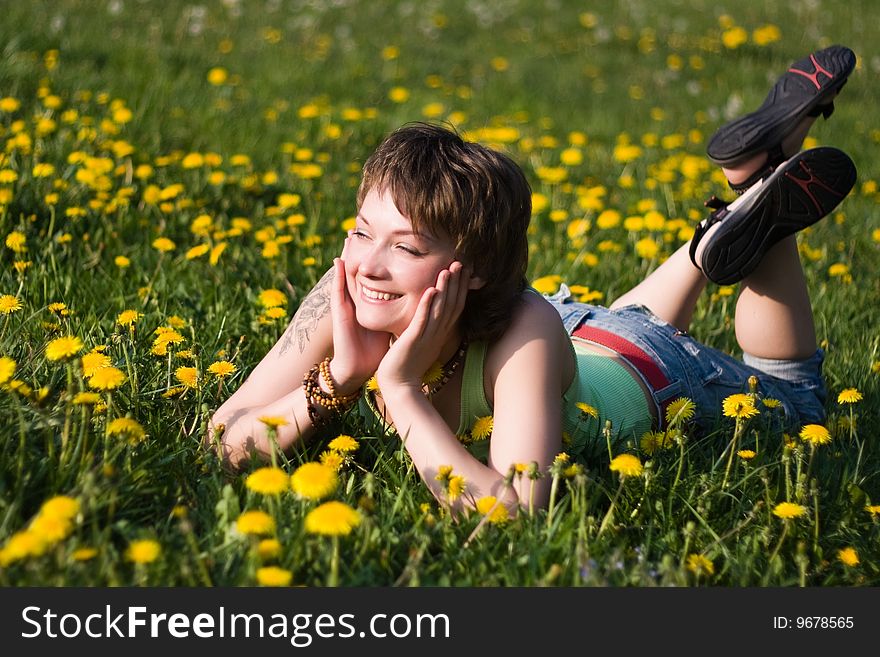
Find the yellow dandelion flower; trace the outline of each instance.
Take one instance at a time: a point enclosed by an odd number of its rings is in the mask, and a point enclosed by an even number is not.
[[[453,475],[448,478],[447,495],[449,502],[453,502],[459,498],[466,488],[466,481],[464,477],[460,475]]]
[[[14,360],[6,356],[0,357],[0,385],[4,384],[12,378],[16,370],[17,364]]]
[[[853,404],[862,400],[863,398],[862,394],[855,388],[847,388],[840,392],[837,399],[838,404]]]
[[[696,406],[694,402],[688,398],[681,397],[676,399],[667,406],[665,415],[667,424],[686,422],[692,418],[696,410]]]
[[[69,535],[72,530],[73,526],[69,519],[49,516],[38,514],[31,523],[29,529],[41,537],[46,543],[51,545],[63,540]]]
[[[262,467],[249,474],[245,483],[248,489],[260,494],[267,495],[278,495],[287,489],[289,485],[288,475],[281,469],[276,467]]]
[[[744,460],[751,460],[756,456],[756,452],[752,450],[744,449],[737,452],[737,456]]]
[[[692,572],[698,575],[705,575],[709,576],[713,575],[715,571],[713,562],[704,556],[699,554],[690,554],[687,559],[687,568]]]
[[[278,307],[268,308],[263,315],[271,320],[275,320],[287,317],[287,312],[284,308]]]
[[[228,361],[224,360],[220,360],[214,362],[208,366],[207,371],[216,377],[221,379],[226,377],[236,371],[236,369],[234,365]]]
[[[581,411],[581,419],[586,420],[589,416],[595,419],[599,419],[599,414],[598,410],[594,407],[584,402],[578,402],[574,405]]]
[[[358,441],[349,435],[341,434],[328,443],[328,448],[340,452],[353,452],[357,450],[359,446]]]
[[[197,368],[193,367],[182,366],[177,368],[175,371],[175,378],[182,384],[189,388],[194,389],[198,388],[198,379],[199,377]]]
[[[282,426],[289,424],[288,420],[286,418],[279,416],[261,416],[257,419],[268,427],[276,429]]]
[[[209,70],[207,74],[207,81],[213,86],[221,86],[228,80],[228,71],[222,67],[214,67]]]
[[[266,560],[277,558],[280,555],[282,547],[280,542],[276,539],[273,538],[261,539],[257,546],[257,553],[261,559]]]
[[[2,549],[0,549],[0,566],[5,567],[12,563],[29,557],[43,555],[49,546],[43,537],[30,529],[17,532],[8,538]]]
[[[622,454],[615,457],[611,462],[609,466],[611,471],[619,473],[623,477],[631,476],[636,477],[641,475],[643,471],[643,466],[639,459],[635,456],[630,454]]]
[[[345,457],[340,452],[332,450],[323,451],[319,457],[320,463],[338,472],[345,462]]]
[[[287,305],[287,296],[279,290],[275,289],[267,289],[261,291],[258,297],[258,302],[261,306],[269,308]]]
[[[257,569],[256,574],[257,581],[261,586],[276,587],[284,587],[289,585],[292,580],[292,572],[288,570],[275,566],[266,566]]]
[[[814,445],[821,445],[826,444],[831,441],[831,435],[827,428],[821,425],[815,424],[808,424],[801,429],[799,436],[803,441],[808,442]]]
[[[498,524],[506,522],[509,518],[509,513],[504,504],[497,504],[497,498],[491,495],[482,497],[476,501],[475,505],[477,510],[481,515],[488,516],[487,521],[494,524]]]
[[[443,376],[444,372],[442,364],[438,362],[434,362],[424,374],[421,380],[423,385],[429,386],[429,387],[439,382]]]
[[[773,398],[765,398],[761,401],[765,407],[772,409],[777,408],[781,406],[781,401],[777,399]]]
[[[81,363],[83,371],[83,375],[88,378],[94,375],[100,369],[110,366],[111,360],[108,356],[100,352],[94,350],[84,355],[81,359]]]
[[[18,110],[20,106],[20,101],[13,97],[5,97],[0,100],[0,111],[7,113],[12,113]]]
[[[389,99],[396,103],[402,103],[406,102],[410,98],[410,94],[409,90],[403,87],[397,86],[390,90],[388,95]]]
[[[117,317],[116,322],[118,325],[125,326],[131,326],[143,316],[143,313],[136,310],[129,309],[121,312]]]
[[[131,542],[126,551],[126,558],[131,561],[137,564],[146,564],[154,562],[161,555],[161,546],[157,541],[150,539],[139,539]]]
[[[290,477],[290,486],[297,495],[303,498],[314,500],[319,500],[333,493],[337,489],[338,479],[335,470],[319,462],[309,462],[298,467]]]
[[[347,535],[360,523],[361,517],[358,511],[340,501],[331,501],[322,504],[309,512],[306,516],[304,522],[306,531],[313,534],[336,536]]]
[[[660,447],[663,441],[663,431],[646,431],[639,440],[639,446],[643,452],[649,456],[652,456]]]
[[[858,555],[855,549],[851,547],[846,547],[838,550],[838,559],[847,566],[853,567],[859,564],[860,562]]]
[[[807,513],[807,508],[799,504],[788,502],[782,502],[775,506],[773,510],[773,514],[783,519],[788,519],[800,517]]]
[[[157,250],[164,253],[169,252],[175,249],[177,245],[170,239],[165,237],[161,237],[156,239],[152,242],[152,246]]]
[[[725,47],[729,49],[735,49],[748,41],[748,32],[740,26],[734,26],[722,32],[722,42]]]
[[[126,436],[131,444],[135,444],[143,441],[146,436],[145,430],[140,423],[133,419],[124,417],[114,419],[107,425],[106,434],[109,436],[117,435],[122,436]]]
[[[723,414],[728,417],[742,419],[753,417],[760,412],[754,407],[754,398],[750,395],[742,393],[736,393],[725,398],[722,403]]]
[[[111,390],[119,387],[126,381],[126,375],[116,367],[108,366],[97,370],[92,375],[88,380],[89,387],[100,390]]]
[[[185,255],[185,260],[192,260],[202,256],[209,252],[210,248],[210,244],[201,244],[195,246],[188,249]]]
[[[95,558],[98,554],[98,550],[91,547],[83,547],[75,550],[71,553],[71,557],[74,561],[81,562],[87,561]]]
[[[69,358],[74,356],[82,350],[84,346],[81,340],[75,336],[63,336],[49,342],[46,348],[46,358],[51,361],[56,361]]]
[[[70,520],[76,516],[80,509],[80,503],[74,498],[63,495],[58,495],[48,499],[41,505],[39,514],[43,516],[52,517]]]
[[[26,235],[18,231],[12,231],[6,236],[5,245],[10,249],[16,253],[22,253],[27,251],[26,244]]]
[[[562,280],[562,277],[558,275],[547,275],[534,280],[531,282],[531,286],[537,291],[542,294],[552,294],[557,290]]]
[[[438,467],[438,472],[435,476],[435,480],[440,481],[446,481],[452,474],[453,469],[451,465],[442,465]]]
[[[123,269],[130,266],[131,262],[129,258],[125,256],[119,255],[114,258],[114,264],[121,269]]]
[[[492,416],[484,416],[476,419],[473,424],[470,433],[474,440],[486,440],[491,436],[494,424],[494,420]]]
[[[274,520],[271,516],[264,512],[259,510],[252,510],[241,513],[236,521],[236,528],[239,533],[247,535],[269,535],[274,533],[276,525]]]
[[[101,397],[99,394],[91,392],[80,392],[75,395],[72,400],[72,403],[76,405],[91,405],[99,403],[101,401]]]
[[[874,516],[880,516],[880,505],[869,505],[865,507],[866,511]]]

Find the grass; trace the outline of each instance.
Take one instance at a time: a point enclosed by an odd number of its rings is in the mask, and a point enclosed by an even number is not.
[[[0,287],[0,354],[15,362],[0,394],[0,585],[253,585],[270,564],[292,572],[294,584],[462,586],[627,585],[825,586],[878,584],[880,519],[868,509],[880,499],[878,429],[877,249],[877,130],[867,109],[877,107],[872,27],[880,17],[872,2],[851,2],[829,11],[816,3],[727,3],[692,0],[603,3],[587,14],[578,3],[562,2],[552,11],[527,2],[335,3],[165,2],[160,11],[149,3],[62,1],[10,5],[0,29],[2,44],[0,127],[0,220],[5,241]],[[858,186],[836,214],[801,235],[800,242],[826,362],[830,443],[817,447],[773,429],[771,408],[749,420],[726,419],[710,437],[692,438],[686,427],[670,447],[646,454],[638,444],[613,448],[637,456],[645,471],[623,478],[611,471],[604,440],[580,459],[580,472],[558,470],[555,507],[499,523],[448,514],[423,487],[399,442],[374,436],[354,418],[279,460],[286,472],[319,458],[337,432],[354,436],[359,444],[331,497],[359,510],[360,524],[337,540],[305,532],[304,519],[317,502],[256,493],[198,447],[209,417],[279,337],[296,306],[341,248],[344,222],[353,215],[358,167],[387,131],[415,119],[448,120],[469,136],[505,149],[525,168],[535,193],[530,275],[537,286],[584,285],[606,304],[639,280],[687,238],[711,194],[730,195],[703,156],[706,140],[723,120],[761,102],[770,82],[796,58],[828,43],[847,43],[861,58],[829,121],[816,123],[809,144],[833,145],[850,153],[859,170]],[[736,352],[731,320],[736,289],[711,287],[700,303],[691,332],[709,345]],[[82,356],[99,349],[126,377],[118,389],[94,390],[83,372]],[[235,528],[244,510],[262,510],[273,518],[278,546]],[[52,360],[47,344],[74,335],[84,345],[73,356]],[[783,502],[795,503],[804,515],[786,520],[772,513]],[[234,373],[222,379],[208,370],[218,360],[233,363]],[[283,293],[275,311],[259,302],[265,289]],[[838,404],[837,395],[852,387],[864,397],[853,405]],[[80,392],[96,392],[97,403],[72,403]],[[40,508],[55,495],[77,500],[73,509],[60,502]],[[129,326],[117,321],[125,310],[137,311]]]

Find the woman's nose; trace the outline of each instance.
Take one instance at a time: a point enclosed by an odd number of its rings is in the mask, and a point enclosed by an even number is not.
[[[385,250],[379,245],[372,245],[363,252],[359,268],[361,273],[368,276],[377,276],[382,274],[385,270]]]

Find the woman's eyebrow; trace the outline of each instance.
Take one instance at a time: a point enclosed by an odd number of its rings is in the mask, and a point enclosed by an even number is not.
[[[410,229],[399,229],[391,232],[391,235],[400,236],[411,236],[430,243],[435,241],[428,235],[423,233],[416,233]],[[366,226],[370,227],[370,222],[360,211],[357,216]]]

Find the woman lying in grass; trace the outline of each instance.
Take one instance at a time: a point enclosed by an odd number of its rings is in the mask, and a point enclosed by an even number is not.
[[[759,110],[721,128],[709,143],[709,158],[721,166],[740,198],[717,209],[698,227],[692,240],[608,308],[571,302],[564,289],[549,300],[529,287],[526,278],[531,192],[521,169],[507,156],[463,139],[442,127],[412,123],[391,134],[366,162],[358,195],[356,224],[334,264],[303,301],[284,335],[212,418],[209,437],[228,462],[238,467],[273,450],[263,416],[279,416],[288,422],[277,429],[277,446],[284,450],[352,408],[400,435],[420,476],[439,498],[443,491],[436,474],[449,467],[466,481],[467,493],[458,504],[492,495],[512,509],[529,501],[546,505],[551,479],[508,478],[512,464],[534,464],[544,473],[563,447],[573,454],[600,440],[607,420],[617,441],[638,440],[644,432],[664,426],[666,405],[683,396],[696,403],[698,426],[709,427],[716,420],[724,397],[743,391],[750,376],[758,377],[758,394],[779,400],[790,426],[823,420],[825,391],[810,304],[794,234],[823,218],[843,200],[855,182],[855,168],[845,153],[829,147],[797,152],[815,116],[832,111],[832,100],[855,65],[852,51],[837,45],[800,60],[780,78]],[[734,320],[744,362],[696,342],[687,332],[696,303],[708,280],[721,284],[741,283]],[[472,431],[475,420],[492,416],[491,439],[466,445],[459,439]]]

